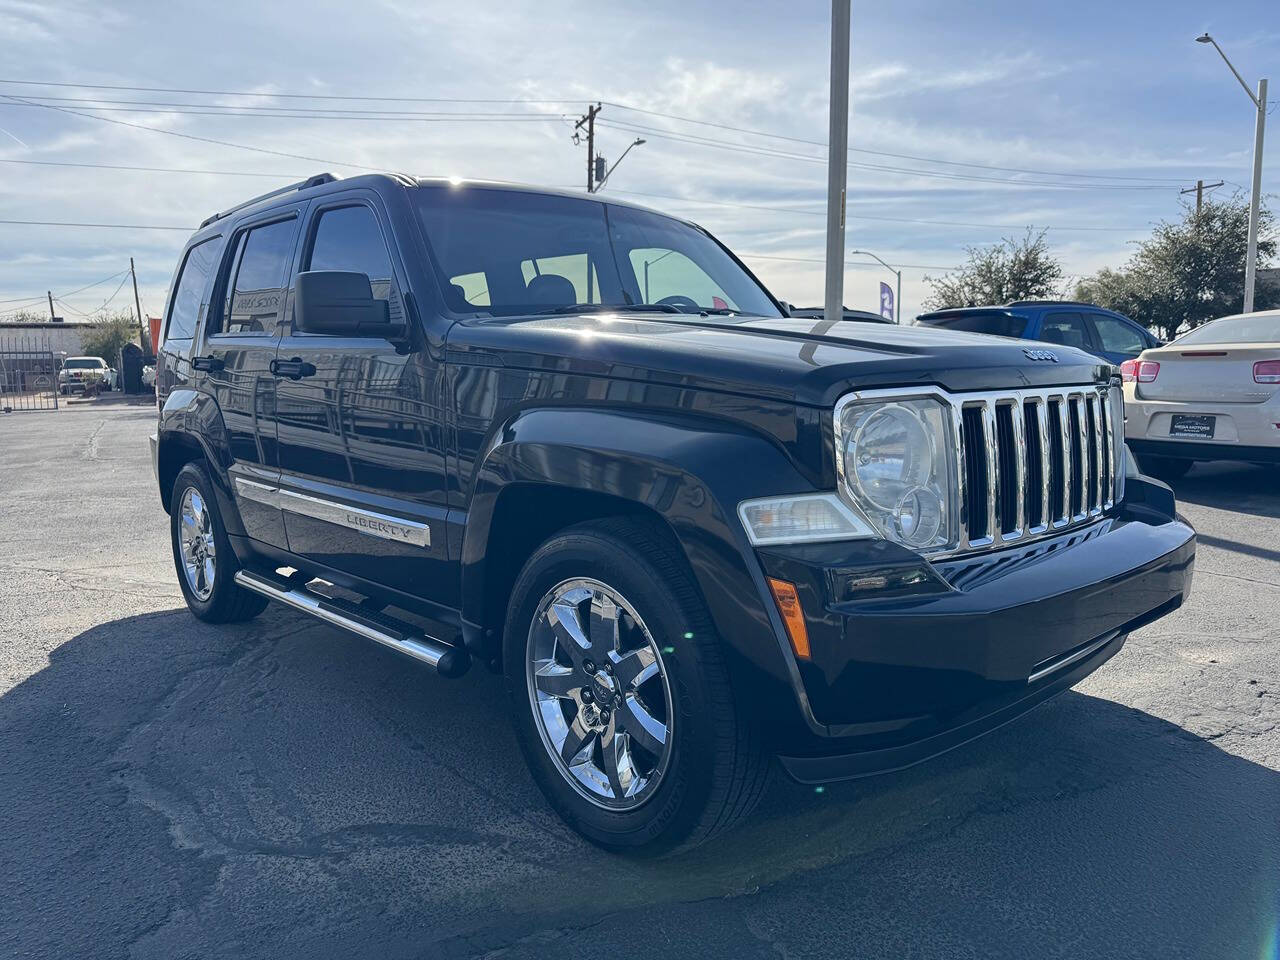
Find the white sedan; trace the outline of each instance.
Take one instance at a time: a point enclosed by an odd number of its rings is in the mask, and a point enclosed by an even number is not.
[[[1125,438],[1144,472],[1169,481],[1185,475],[1195,461],[1224,460],[1280,464],[1280,309],[1225,317],[1203,325],[1164,346],[1148,350],[1121,365],[1125,412]]]

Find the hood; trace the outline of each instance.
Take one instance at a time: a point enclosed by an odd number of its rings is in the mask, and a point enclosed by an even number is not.
[[[560,371],[739,393],[825,407],[850,390],[892,386],[935,385],[953,392],[1041,387],[1097,382],[1112,376],[1112,366],[1075,348],[933,328],[791,318],[736,318],[618,312],[584,315],[484,318],[461,321],[449,331],[447,343],[451,361]]]

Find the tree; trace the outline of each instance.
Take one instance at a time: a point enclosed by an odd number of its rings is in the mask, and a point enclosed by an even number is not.
[[[94,324],[93,328],[84,332],[81,338],[81,348],[84,355],[101,357],[107,361],[108,365],[115,366],[122,347],[136,338],[138,328],[136,318],[127,311],[104,316]]]
[[[1193,206],[1185,203],[1181,218],[1175,222],[1161,221],[1120,270],[1105,268],[1077,285],[1075,298],[1121,312],[1170,339],[1180,330],[1190,329],[1218,317],[1243,310],[1244,269],[1247,246],[1248,202],[1238,195],[1221,200],[1206,200],[1198,217]],[[1272,214],[1264,207],[1260,212],[1257,266],[1264,267],[1276,251]],[[1266,309],[1280,302],[1280,290],[1260,282],[1256,287],[1254,310]]]
[[[1057,296],[1064,276],[1061,264],[1048,250],[1044,230],[1034,235],[1030,229],[1022,240],[1006,238],[999,243],[984,247],[966,247],[967,261],[958,271],[939,277],[926,276],[924,280],[932,286],[932,292],[924,302],[928,309],[939,309],[1000,304],[1026,299],[1040,299]]]

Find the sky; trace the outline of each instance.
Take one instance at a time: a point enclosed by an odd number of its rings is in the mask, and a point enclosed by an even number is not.
[[[573,123],[592,101],[602,101],[597,146],[610,163],[638,136],[646,139],[615,170],[603,193],[697,221],[738,252],[777,297],[802,306],[822,303],[830,10],[825,3],[678,2],[612,3],[396,0],[119,3],[79,0],[0,0],[0,219],[119,224],[129,229],[0,223],[0,316],[25,307],[47,313],[44,292],[51,289],[66,320],[133,306],[126,268],[135,257],[143,312],[159,315],[185,237],[208,214],[317,171],[349,176],[377,169],[581,188],[585,179],[585,147],[572,142]],[[929,289],[925,279],[963,262],[965,249],[1043,228],[1072,280],[1120,263],[1161,218],[1175,218],[1197,178],[1228,181],[1218,192],[1247,192],[1252,159],[1254,108],[1213,49],[1192,40],[1207,29],[1251,84],[1268,75],[1280,103],[1280,23],[1273,2],[1188,3],[1175,0],[867,4],[853,0],[847,250],[868,250],[903,269],[903,317],[914,317]],[[870,257],[850,253],[844,278],[848,307],[877,309],[879,281],[894,279]],[[1263,191],[1280,192],[1280,114],[1275,104]]]

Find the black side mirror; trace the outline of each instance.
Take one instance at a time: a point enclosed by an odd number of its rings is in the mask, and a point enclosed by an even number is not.
[[[294,295],[295,325],[299,332],[334,336],[373,337],[401,337],[405,331],[404,324],[391,324],[387,301],[373,298],[369,276],[362,273],[342,271],[308,271],[297,274]]]

